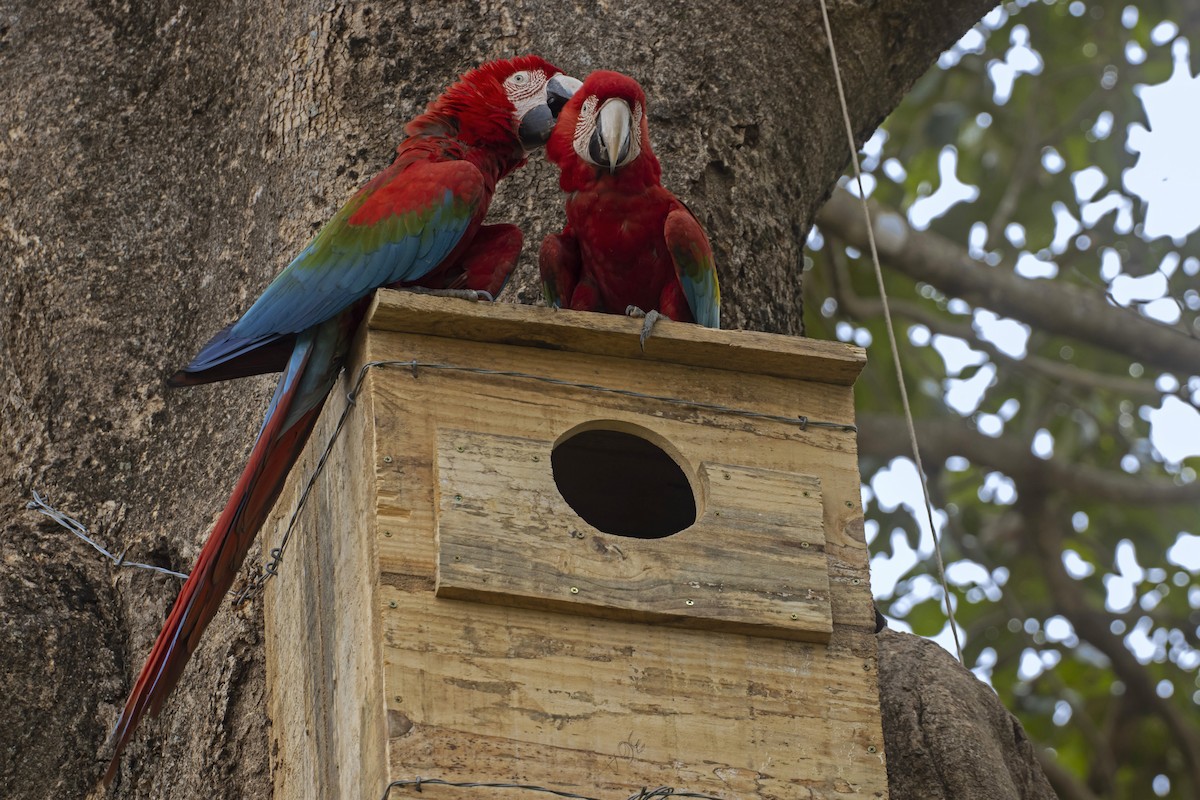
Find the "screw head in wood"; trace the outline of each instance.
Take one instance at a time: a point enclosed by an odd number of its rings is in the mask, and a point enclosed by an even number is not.
[[[580,592],[579,591],[578,587],[576,587],[572,586],[571,588],[570,586],[570,593],[574,594],[578,594]]]
[[[389,609],[390,608],[394,609],[398,607],[398,605],[397,601],[393,600],[392,600],[388,602]]]
[[[685,605],[690,606],[694,606],[694,600],[688,599],[686,600],[685,601]]]
[[[383,459],[382,459],[384,463],[392,463],[393,459],[391,456],[384,456]]]

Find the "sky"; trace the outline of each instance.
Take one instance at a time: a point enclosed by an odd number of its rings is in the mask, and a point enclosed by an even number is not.
[[[1057,255],[1088,224],[1116,209],[1116,228],[1132,228],[1132,194],[1146,204],[1143,234],[1149,238],[1167,236],[1179,244],[1200,227],[1200,204],[1195,201],[1195,187],[1200,185],[1200,155],[1195,124],[1200,102],[1200,77],[1189,74],[1189,43],[1169,21],[1154,28],[1150,41],[1161,49],[1150,53],[1135,44],[1123,54],[1130,64],[1166,55],[1162,49],[1169,43],[1174,72],[1164,83],[1133,88],[1145,111],[1148,125],[1132,124],[1125,133],[1125,147],[1139,158],[1121,177],[1121,187],[1106,186],[1108,178],[1097,167],[1086,168],[1070,176],[1079,202],[1080,220],[1061,204],[1055,206],[1055,237],[1049,251]],[[881,535],[890,536],[892,555],[877,554],[871,564],[873,591],[877,597],[892,598],[899,583],[919,561],[932,557],[933,539],[923,507],[921,486],[913,462],[900,457],[875,474],[863,489],[864,504],[873,498],[885,512],[904,505],[921,527],[921,539],[915,551],[901,532],[881,532],[873,521],[867,523],[868,543]],[[998,436],[1017,408],[1006,403],[997,414],[975,414],[995,371],[987,365],[966,380],[957,378],[964,368],[986,362],[986,356],[958,338],[930,335],[928,330],[916,325],[907,331],[914,345],[930,344],[943,358],[949,378],[944,387],[946,404],[961,414],[974,417],[982,434]],[[1194,259],[1166,258],[1157,271],[1143,276],[1125,275],[1115,254],[1102,260],[1101,277],[1108,282],[1112,302],[1135,307],[1148,317],[1173,325],[1181,316],[1177,300],[1167,296],[1168,280],[1179,268],[1191,276],[1200,271]],[[1156,406],[1144,406],[1138,411],[1149,424],[1151,445],[1162,459],[1172,465],[1200,454],[1200,411],[1177,397],[1168,396]],[[911,227],[923,229],[955,205],[975,200],[980,190],[958,179],[956,150],[946,146],[939,158],[939,184],[930,194],[912,203],[907,213]],[[1027,29],[1015,25],[1005,59],[991,62],[988,71],[997,105],[1006,101],[1020,75],[1041,72],[1041,58],[1030,46]],[[1116,568],[1105,579],[1108,609],[1121,612],[1146,601],[1134,588],[1148,578],[1161,582],[1166,576],[1149,576],[1138,564],[1133,544],[1127,541],[1118,548]],[[1023,357],[1030,332],[1026,325],[953,300],[949,310],[969,314],[975,331],[1008,355]],[[1008,576],[1002,569],[993,574],[971,561],[946,565],[949,582],[995,599]],[[1200,536],[1181,531],[1167,554],[1168,562],[1193,574],[1200,572]],[[1015,487],[1007,477],[993,472],[979,489],[981,499],[1004,505],[1015,500]],[[897,611],[942,594],[934,578],[922,575],[910,582]],[[877,166],[892,179],[902,178],[903,166],[897,162],[878,163],[887,132],[881,130],[864,147],[865,164]],[[1053,666],[1054,652],[1030,650],[1023,655],[1019,672],[1026,680]],[[1027,253],[1017,262],[1017,272],[1030,279],[1055,277],[1057,266]],[[1161,645],[1151,641],[1146,630],[1130,630],[1125,641],[1139,659],[1149,660]],[[964,52],[980,52],[985,38],[973,29],[939,63],[950,67]],[[1065,619],[1044,620],[1042,632],[1048,640],[1079,644]],[[1053,456],[1054,438],[1044,429],[1034,439],[1033,452],[1044,459]],[[1063,561],[1070,573],[1081,578],[1092,565],[1069,551]],[[995,657],[986,650],[974,669],[986,681]],[[1179,388],[1175,377],[1161,374],[1155,382],[1164,393]],[[1061,157],[1051,151],[1042,162],[1049,172],[1064,169]],[[934,640],[953,652],[953,639],[948,625]],[[1127,29],[1137,23],[1137,9],[1129,6],[1121,17]],[[982,24],[995,30],[1003,23],[995,11]],[[1191,383],[1193,402],[1200,403],[1200,378]],[[1008,230],[1008,238],[1019,248],[1022,230]],[[947,469],[966,469],[966,461],[950,459]],[[1112,115],[1100,114],[1097,125],[1112,125]],[[903,620],[888,620],[892,628],[909,629]],[[871,175],[863,188],[869,195],[875,184]],[[935,510],[939,530],[946,517]],[[1141,365],[1131,365],[1131,374],[1141,375]],[[1193,664],[1180,666],[1200,668],[1200,653]],[[971,248],[981,247],[973,234]]]

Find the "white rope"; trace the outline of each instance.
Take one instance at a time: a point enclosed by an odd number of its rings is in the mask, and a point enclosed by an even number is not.
[[[866,223],[868,241],[884,315],[891,352],[898,380],[901,399],[912,451],[923,493],[926,513],[934,543],[934,551],[939,577],[943,591],[944,603],[959,661],[965,665],[942,556],[940,539],[933,517],[931,499],[918,445],[914,424],[883,276],[877,249],[870,212],[863,186],[861,170],[854,139],[853,130],[833,39],[826,0],[820,0],[821,12],[831,56],[833,70],[856,181]]]

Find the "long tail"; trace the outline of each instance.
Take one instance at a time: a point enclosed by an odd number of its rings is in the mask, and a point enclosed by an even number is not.
[[[341,338],[335,320],[299,335],[246,466],[224,510],[207,541],[167,618],[108,741],[116,748],[103,782],[107,785],[114,777],[121,753],[146,711],[155,716],[177,683],[188,660],[230,588],[250,546],[282,490],[289,471],[309,437],[341,365]]]

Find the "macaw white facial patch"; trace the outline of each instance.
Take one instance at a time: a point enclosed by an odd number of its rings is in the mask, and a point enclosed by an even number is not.
[[[541,69],[516,72],[508,77],[503,84],[507,97],[515,110],[515,118],[520,120],[532,109],[546,102],[546,87],[549,79]]]

